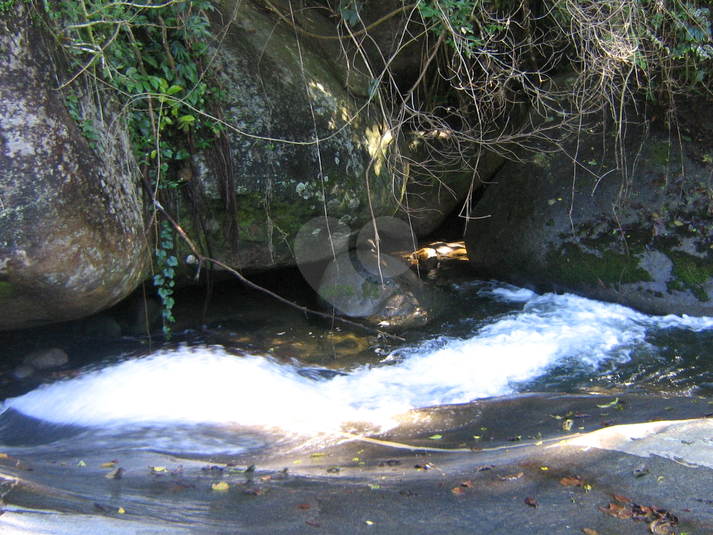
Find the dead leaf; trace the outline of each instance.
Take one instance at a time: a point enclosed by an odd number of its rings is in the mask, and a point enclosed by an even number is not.
[[[465,492],[462,487],[454,487],[451,491],[452,493],[457,495],[461,495],[465,494]]]
[[[100,464],[100,468],[112,468],[116,465],[118,461],[116,460],[115,460],[105,463],[104,462],[101,466]]]
[[[659,518],[650,523],[649,527],[649,531],[654,535],[674,535],[675,533],[672,528],[671,523],[667,519],[663,518]]]
[[[532,507],[537,508],[538,506],[538,504],[535,498],[531,497],[527,497],[524,501],[526,504]]]
[[[571,430],[574,423],[575,422],[571,419],[567,419],[563,421],[562,426],[562,430],[565,431],[569,431]]]
[[[417,469],[428,470],[435,469],[435,464],[429,462],[422,465],[419,464],[415,465],[416,470]]]
[[[620,495],[616,495],[616,494],[612,496],[618,501],[624,503],[632,503],[632,500],[627,497]]]
[[[109,472],[105,475],[105,478],[110,479],[120,479],[125,472],[125,469],[121,468],[122,467],[117,467],[117,468]]]
[[[632,472],[634,476],[638,478],[643,477],[649,474],[649,468],[645,465],[641,465],[636,468]]]
[[[470,488],[473,486],[472,482],[469,480],[462,482],[460,484],[461,487]]]
[[[301,503],[297,505],[298,510],[299,509],[306,510],[311,509],[312,506],[308,503]]]
[[[563,486],[573,486],[582,487],[584,484],[584,482],[580,476],[568,476],[561,479],[560,482]]]
[[[516,480],[520,478],[524,475],[523,472],[518,472],[518,473],[506,476],[499,476],[498,474],[498,478],[502,481],[512,481]]]
[[[610,503],[608,508],[598,507],[601,511],[612,516],[623,519],[632,518],[632,514],[631,509],[625,506],[617,504]]]
[[[595,530],[588,528],[583,528],[582,531],[587,535],[598,535],[598,531],[597,533]]]
[[[215,483],[211,485],[211,488],[215,491],[227,491],[229,488],[229,484],[224,481],[220,481],[222,482]]]
[[[597,405],[598,408],[608,408],[616,405],[619,403],[619,399],[617,396],[612,402],[605,404]]]

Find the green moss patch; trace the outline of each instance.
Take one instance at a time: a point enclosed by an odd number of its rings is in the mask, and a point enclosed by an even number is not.
[[[0,299],[9,299],[15,296],[14,288],[12,284],[8,282],[0,282]]]
[[[551,277],[565,284],[578,285],[585,284],[593,286],[601,284],[610,285],[624,283],[645,282],[652,281],[652,277],[648,271],[640,267],[638,259],[629,254],[623,254],[610,251],[602,251],[601,255],[585,251],[575,244],[567,243],[556,250],[551,250],[546,257]]]
[[[670,252],[669,257],[673,263],[673,269],[672,274],[674,278],[668,285],[669,290],[674,290],[682,291],[686,289],[690,290],[696,298],[702,301],[709,301],[709,296],[704,287],[706,283],[713,275],[713,266],[710,261],[682,252]]]

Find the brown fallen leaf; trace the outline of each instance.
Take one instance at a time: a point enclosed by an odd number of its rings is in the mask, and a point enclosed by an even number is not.
[[[632,503],[632,500],[627,497],[620,495],[616,495],[616,494],[612,496],[618,501],[624,503]]]
[[[531,497],[528,497],[524,500],[525,504],[526,504],[532,507],[537,508],[538,506],[537,500],[535,498]]]
[[[580,487],[584,486],[584,480],[579,476],[566,476],[561,479],[560,482],[563,486],[573,486]]]
[[[469,488],[473,486],[472,482],[469,480],[462,482],[460,484],[461,487]]]
[[[451,489],[451,492],[456,495],[461,495],[465,494],[465,490],[461,487],[453,487],[455,488]]]
[[[600,506],[599,509],[603,512],[611,516],[624,519],[632,517],[631,509],[626,506],[612,503],[606,508]]]
[[[592,529],[588,528],[583,528],[582,531],[587,535],[598,535],[598,532]]]
[[[297,506],[298,509],[307,510],[307,509],[311,509],[312,506],[308,503],[299,503]]]

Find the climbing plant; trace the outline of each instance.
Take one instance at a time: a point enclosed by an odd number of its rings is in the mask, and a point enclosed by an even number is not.
[[[95,147],[96,132],[90,119],[82,117],[75,83],[88,80],[97,93],[111,90],[110,98],[118,103],[131,135],[132,146],[153,203],[159,203],[163,192],[180,187],[184,183],[180,171],[185,168],[192,152],[208,148],[223,127],[210,117],[208,100],[220,99],[220,91],[205,74],[204,62],[210,36],[208,14],[213,8],[208,0],[126,1],[96,0],[44,0],[44,10],[51,25],[52,31],[65,54],[70,73],[63,85],[69,112],[77,122],[91,146]],[[173,291],[176,261],[171,226],[161,218],[161,210],[156,210],[151,220],[158,223],[155,238],[156,273],[153,280],[163,304],[164,332],[169,333],[168,323],[172,321]]]

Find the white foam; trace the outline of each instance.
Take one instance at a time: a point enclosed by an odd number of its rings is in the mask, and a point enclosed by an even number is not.
[[[467,339],[435,338],[417,346],[397,350],[379,366],[366,366],[326,380],[314,380],[300,374],[300,365],[283,363],[260,355],[237,356],[215,347],[186,348],[159,352],[149,357],[126,361],[64,381],[42,387],[21,397],[5,401],[5,405],[32,417],[52,422],[101,427],[134,425],[139,426],[201,423],[272,427],[309,432],[337,430],[343,422],[362,421],[385,427],[393,425],[393,416],[412,408],[464,402],[513,392],[522,384],[544,375],[552,367],[567,365],[591,370],[629,360],[633,351],[647,348],[646,331],[653,327],[697,330],[713,328],[713,318],[651,317],[624,307],[567,295],[547,294],[540,296],[526,290],[508,289],[498,294],[524,303],[521,310],[498,317]]]

